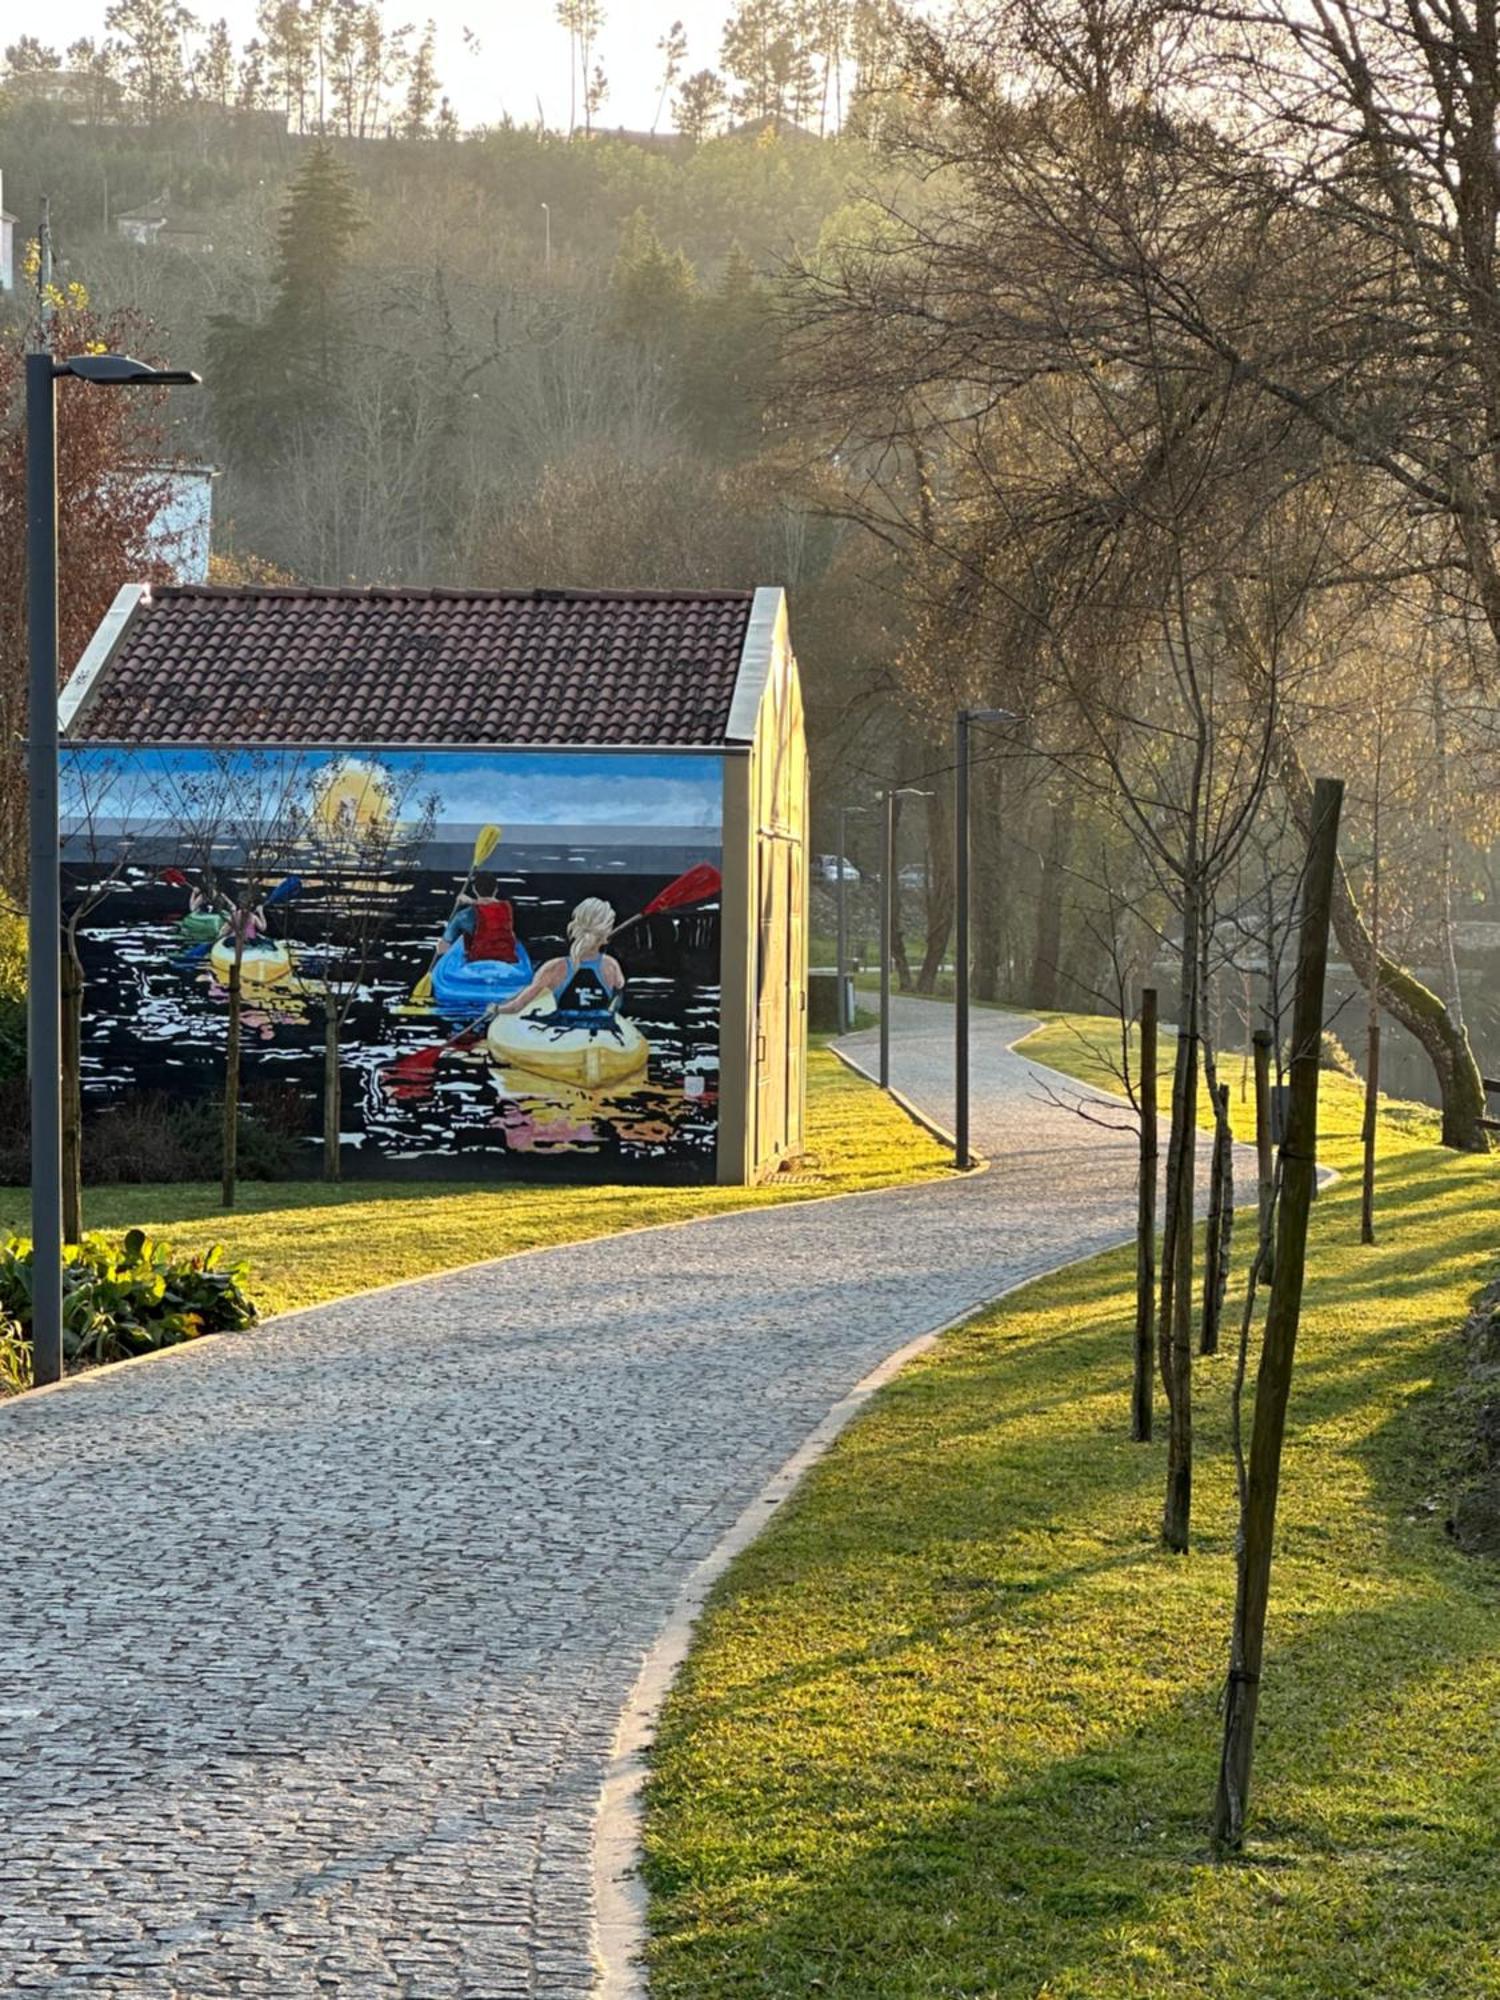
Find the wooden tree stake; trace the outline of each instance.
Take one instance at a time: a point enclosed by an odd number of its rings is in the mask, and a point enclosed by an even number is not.
[[[1281,1157],[1281,1183],[1276,1268],[1268,1306],[1257,1385],[1246,1499],[1241,1526],[1237,1593],[1224,1714],[1224,1730],[1213,1830],[1221,1852],[1241,1845],[1250,1787],[1282,1452],[1303,1285],[1309,1215],[1315,1182],[1319,1069],[1329,931],[1343,781],[1320,778],[1315,790],[1305,871],[1291,1047],[1289,1104]]]
[[[1158,1168],[1158,994],[1154,986],[1142,989],[1140,1013],[1139,1112],[1139,1166],[1137,1244],[1137,1294],[1132,1405],[1132,1439],[1148,1443],[1152,1438],[1156,1286],[1155,1247]]]

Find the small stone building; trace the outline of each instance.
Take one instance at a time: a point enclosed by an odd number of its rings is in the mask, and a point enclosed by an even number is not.
[[[753,1182],[798,1156],[804,1147],[807,767],[800,691],[783,591],[635,592],[131,587],[121,592],[63,693],[64,867],[74,894],[112,884],[83,920],[85,1116],[145,1089],[186,1105],[220,1093],[231,981],[245,1016],[245,1104],[298,1120],[314,1164],[331,1018],[338,1052],[344,1171],[379,1176]]]

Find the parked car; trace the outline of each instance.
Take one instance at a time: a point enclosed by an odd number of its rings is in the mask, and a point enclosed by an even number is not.
[[[813,858],[813,871],[816,879],[836,885],[840,878],[840,861],[838,856],[833,854],[820,854]],[[861,879],[860,871],[845,857],[842,864],[842,878],[845,883],[858,883]]]

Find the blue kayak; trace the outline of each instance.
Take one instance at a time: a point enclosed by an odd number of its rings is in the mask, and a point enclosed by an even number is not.
[[[442,1013],[466,1020],[476,1017],[490,1005],[509,1000],[530,982],[534,970],[525,946],[519,939],[515,940],[516,960],[485,959],[470,962],[462,939],[438,959],[432,974],[433,999]]]

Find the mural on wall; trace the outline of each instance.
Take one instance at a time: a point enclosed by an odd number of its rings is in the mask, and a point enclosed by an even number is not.
[[[63,769],[66,891],[86,910],[79,927],[85,982],[82,1071],[86,1119],[142,1089],[182,1103],[220,1095],[231,981],[239,968],[247,1105],[276,1099],[278,1123],[299,1126],[315,1173],[331,1062],[344,1171],[358,1175],[487,1177],[520,1171],[620,1179],[712,1179],[717,1125],[722,764],[717,756],[638,753],[203,751],[90,747],[69,751]]]

